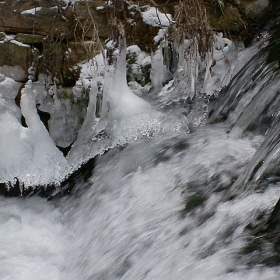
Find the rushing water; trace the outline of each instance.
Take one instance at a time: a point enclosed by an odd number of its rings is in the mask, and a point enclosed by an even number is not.
[[[50,279],[55,280],[159,279],[163,280],[176,279],[204,280],[225,279],[279,279],[279,234],[278,227],[269,223],[269,216],[280,195],[279,174],[279,61],[271,58],[271,53],[280,41],[276,41],[273,45],[263,49],[243,68],[220,94],[219,98],[211,107],[209,122],[190,133],[184,129],[162,130],[151,137],[147,135],[135,140],[128,138],[127,144],[109,149],[106,153],[95,158],[92,172],[80,172],[64,193],[54,193],[49,200],[39,197],[0,198],[0,278],[4,280]],[[180,102],[160,109],[166,114],[166,125],[176,124],[170,115],[180,115],[186,106]],[[187,122],[197,119],[195,113]],[[137,125],[134,120],[130,126]]]
[[[1,279],[182,279],[278,279],[279,268],[261,265],[255,252],[244,254],[243,250],[249,242],[250,231],[246,231],[247,224],[256,224],[261,214],[268,215],[280,194],[280,188],[276,185],[269,186],[262,192],[253,192],[244,196],[244,192],[237,191],[234,197],[229,197],[228,189],[236,178],[241,175],[253,156],[262,139],[258,136],[249,139],[231,138],[223,126],[206,126],[189,135],[184,134],[170,135],[149,140],[139,140],[122,148],[116,148],[99,157],[95,162],[94,175],[86,181],[80,180],[71,195],[49,201],[38,197],[22,198],[1,198],[1,235],[1,267],[0,271]],[[262,254],[273,254],[273,249],[267,246]],[[252,259],[256,262],[249,266]]]

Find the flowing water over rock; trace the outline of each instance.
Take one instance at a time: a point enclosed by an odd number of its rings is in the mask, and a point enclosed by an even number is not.
[[[277,279],[279,271],[278,266],[272,267],[261,264],[260,253],[253,251],[247,254],[242,251],[250,243],[251,231],[247,228],[250,223],[254,226],[266,218],[280,195],[279,184],[269,186],[262,192],[254,192],[244,195],[243,191],[236,191],[233,196],[229,191],[233,183],[244,171],[260,144],[260,138],[241,139],[231,138],[224,128],[216,125],[199,129],[190,135],[180,133],[147,139],[141,139],[122,148],[116,148],[99,157],[95,162],[94,175],[89,178],[81,178],[76,184],[71,194],[61,197],[54,197],[50,202],[38,197],[22,198],[1,198],[1,279],[197,279]],[[273,255],[273,248],[263,248],[263,255]]]
[[[211,107],[209,121],[205,124],[205,103],[201,100],[201,107],[193,108],[188,117],[183,114],[186,103],[178,103],[161,108],[161,113],[147,112],[144,124],[150,116],[148,129],[143,133],[143,124],[137,127],[141,119],[130,118],[131,122],[113,124],[123,129],[113,136],[121,138],[122,130],[125,135],[121,145],[112,145],[112,135],[100,135],[98,149],[109,149],[74,174],[72,179],[46,198],[36,197],[0,198],[0,279],[102,280],[123,279],[189,279],[194,280],[235,279],[279,279],[279,204],[270,216],[280,195],[279,170],[279,60],[271,59],[271,50],[280,43],[276,42],[258,52],[224,89]],[[193,125],[191,132],[186,126],[196,121],[202,126]]]

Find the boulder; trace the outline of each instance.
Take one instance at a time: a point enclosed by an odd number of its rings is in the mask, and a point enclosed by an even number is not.
[[[23,44],[14,40],[10,40],[12,41],[4,42],[0,43],[0,54],[1,52],[0,61],[1,73],[8,77],[13,78],[15,81],[22,82],[26,81],[28,76],[28,69],[31,65],[32,61],[32,51],[29,45]]]
[[[213,29],[218,31],[229,32],[231,35],[238,34],[244,29],[244,23],[242,19],[242,17],[238,9],[234,6],[228,3],[227,2],[224,6],[223,11],[220,10],[219,13],[215,12],[211,10],[209,11],[208,16],[209,22]]]
[[[264,15],[269,9],[270,3],[272,1],[268,0],[233,0],[233,3],[237,6],[241,13],[243,13],[246,17],[251,18],[258,18]]]
[[[252,2],[246,2],[244,3],[245,9],[245,13],[247,17],[252,18],[258,18],[264,15],[269,9],[270,1],[268,0],[256,0]]]

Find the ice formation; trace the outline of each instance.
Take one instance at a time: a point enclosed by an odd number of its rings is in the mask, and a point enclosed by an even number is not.
[[[185,40],[182,45],[170,44],[168,38],[167,29],[162,28],[156,40],[159,44],[158,50],[151,56],[145,54],[136,46],[126,47],[125,37],[120,38],[119,46],[113,53],[114,63],[110,64],[102,55],[96,56],[92,61],[82,65],[81,75],[72,92],[74,105],[70,105],[70,100],[64,99],[59,95],[60,89],[48,82],[48,90],[44,86],[44,80],[49,77],[40,77],[38,82],[28,82],[22,91],[21,110],[14,104],[14,99],[21,85],[3,76],[0,83],[0,90],[1,114],[0,127],[2,132],[0,138],[1,144],[0,181],[9,181],[16,177],[27,184],[32,185],[43,183],[58,182],[87,160],[117,145],[123,145],[144,136],[149,137],[169,131],[189,131],[188,124],[192,122],[194,128],[203,122],[204,115],[196,115],[193,110],[186,119],[188,112],[183,102],[177,110],[178,114],[170,115],[157,110],[161,101],[164,106],[181,100],[192,99],[200,92],[210,95],[214,94],[227,84],[235,72],[234,67],[241,68],[235,62],[237,51],[232,42],[220,35],[215,35],[213,53],[207,53],[204,61],[200,58],[195,40]],[[126,77],[127,73],[126,55],[127,51],[135,57],[135,61],[131,69],[130,75],[140,75],[144,74],[138,69],[148,69],[151,64],[150,83],[140,84],[135,80],[128,85]],[[42,109],[50,113],[51,118],[49,122],[50,132],[46,130],[37,113],[36,103],[40,103]],[[86,113],[82,112],[81,107],[74,108],[80,98],[84,98],[85,92],[89,92],[89,101]],[[56,146],[66,147],[74,143],[66,160]],[[28,128],[21,126],[21,114],[25,117]],[[112,41],[107,44],[107,48],[116,47]],[[85,117],[82,126],[78,124],[83,118],[84,113]],[[155,14],[153,10],[144,16]]]
[[[154,121],[151,115],[159,117],[162,115],[154,112],[150,104],[138,96],[133,93],[127,84],[126,75],[126,43],[125,38],[120,38],[120,45],[114,54],[116,62],[111,65],[106,61],[102,63],[98,64],[98,58],[96,63],[101,66],[98,68],[93,67],[92,81],[91,86],[90,100],[86,118],[82,128],[79,133],[77,140],[69,154],[68,161],[72,164],[78,160],[81,163],[98,154],[102,153],[107,149],[116,145],[121,145],[127,143],[130,138],[134,139],[150,132],[151,126]],[[99,119],[96,116],[96,110],[97,94],[102,95],[102,105]],[[100,93],[99,87],[103,88]]]
[[[162,88],[164,84],[168,79],[170,74],[165,64],[164,63],[164,58],[162,53],[162,49],[160,47],[151,57],[151,70],[150,75],[152,87],[152,90],[155,92],[159,92]]]
[[[67,164],[66,160],[55,145],[44,125],[39,118],[36,107],[36,88],[34,88],[30,80],[22,91],[21,104],[21,112],[24,117],[28,127],[23,127],[20,122],[20,118],[21,114],[15,104],[9,103],[9,99],[12,99],[17,91],[8,99],[1,98],[1,111],[0,126],[1,130],[0,147],[1,160],[0,165],[0,177],[1,181],[10,181],[14,176],[18,178],[27,185],[46,184],[51,182],[58,183],[64,176],[61,171],[65,172]],[[16,84],[11,79],[7,79],[2,82],[7,83],[10,87],[14,88]]]

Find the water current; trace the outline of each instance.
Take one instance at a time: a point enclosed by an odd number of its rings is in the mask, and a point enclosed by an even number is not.
[[[124,145],[114,147],[91,161],[90,171],[78,173],[68,192],[54,194],[48,199],[36,196],[11,198],[0,197],[0,279],[7,280],[85,280],[142,279],[178,280],[251,279],[274,280],[279,279],[279,234],[277,211],[269,218],[280,196],[279,174],[279,94],[280,82],[279,61],[273,57],[273,52],[280,48],[277,40],[270,45],[261,49],[236,75],[215,101],[209,103],[209,117],[204,125],[190,131],[180,129],[164,130],[150,137],[146,135],[135,140],[131,139]],[[174,122],[170,115],[180,115],[184,105],[173,104],[160,109],[168,122]]]

